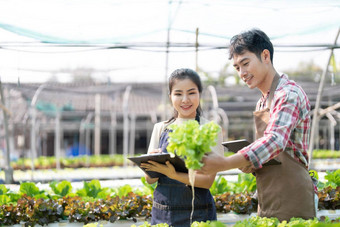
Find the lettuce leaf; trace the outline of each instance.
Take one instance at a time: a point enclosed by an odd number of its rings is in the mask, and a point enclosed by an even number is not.
[[[181,124],[173,124],[168,127],[172,130],[169,134],[169,138],[168,142],[167,151],[173,154],[175,154],[184,159],[187,168],[196,170],[201,168],[203,165],[201,162],[203,157],[206,153],[211,152],[211,147],[215,146],[220,128],[217,124],[212,121],[208,123],[201,125],[195,120],[189,120]]]

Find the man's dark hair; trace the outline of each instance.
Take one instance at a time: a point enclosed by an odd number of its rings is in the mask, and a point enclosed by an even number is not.
[[[261,53],[262,53],[264,49],[268,49],[270,53],[270,58],[273,65],[273,57],[274,51],[273,46],[268,36],[262,31],[258,29],[252,29],[247,31],[246,31],[232,37],[230,41],[229,52],[229,60],[233,58],[234,54],[240,55],[244,53],[245,51],[249,51],[253,53],[261,60]]]

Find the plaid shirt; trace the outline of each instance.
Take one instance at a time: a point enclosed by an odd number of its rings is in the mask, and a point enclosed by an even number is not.
[[[283,74],[276,89],[271,105],[270,112],[270,118],[263,137],[258,139],[248,146],[239,151],[248,160],[252,163],[255,169],[262,168],[262,165],[269,160],[274,158],[280,154],[280,152],[285,151],[295,159],[303,164],[308,168],[308,156],[307,152],[309,144],[310,126],[310,103],[307,96],[301,87],[291,80],[289,80],[287,76]],[[266,101],[269,96],[269,91],[266,96],[264,96],[257,102],[256,110],[266,108]]]

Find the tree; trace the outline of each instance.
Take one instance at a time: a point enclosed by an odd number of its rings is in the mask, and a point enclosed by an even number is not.
[[[81,67],[79,68],[74,69],[72,73],[72,78],[73,76],[72,82],[77,83],[81,82],[92,83],[94,82],[94,78],[92,76],[94,69],[92,68]]]
[[[297,69],[291,69],[285,70],[285,74],[286,73],[289,75],[290,79],[304,81],[318,81],[323,71],[323,69],[319,66],[315,64],[313,60],[312,60],[308,62],[300,62],[298,65]]]
[[[218,73],[217,77],[212,75],[212,74],[213,73],[204,71],[202,68],[198,67],[198,72],[202,77],[206,85],[215,85],[224,86],[227,78],[231,78],[231,77],[235,78],[235,83],[238,84],[239,84],[239,78],[236,72],[230,72],[229,70],[230,64],[228,61],[218,72]]]

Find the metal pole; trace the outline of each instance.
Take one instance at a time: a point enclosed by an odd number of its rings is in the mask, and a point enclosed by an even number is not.
[[[31,105],[30,111],[31,115],[31,131],[30,136],[31,154],[31,179],[33,182],[34,178],[33,174],[35,170],[34,161],[36,157],[36,133],[35,128],[36,116],[36,112],[35,107]]]
[[[110,136],[109,144],[110,146],[110,155],[115,155],[117,153],[116,150],[116,136],[117,120],[116,113],[113,111],[111,111],[111,119]]]
[[[196,35],[195,50],[195,61],[196,59],[195,63],[196,67],[194,68],[196,68],[196,72],[198,72],[198,45],[199,47],[198,40],[199,28],[196,28]]]
[[[135,142],[136,126],[136,115],[133,113],[131,113],[131,117],[130,132],[130,142],[129,155],[132,156],[135,154]]]
[[[131,86],[127,86],[123,97],[123,132],[123,148],[124,162],[124,166],[127,166],[128,146],[129,144],[129,117],[128,102],[131,89]]]
[[[13,179],[13,170],[10,165],[10,150],[9,137],[8,122],[8,118],[7,114],[6,109],[2,108],[3,112],[4,120],[5,133],[6,147],[6,165],[4,170],[5,174],[5,182],[6,184],[10,184],[14,182]],[[0,78],[0,93],[1,97],[2,105],[5,106],[5,99],[3,94],[2,83]]]
[[[311,167],[312,165],[312,158],[314,145],[315,141],[314,140],[316,132],[315,129],[316,129],[316,125],[318,122],[318,113],[320,106],[321,99],[324,86],[325,78],[328,72],[328,67],[330,63],[334,48],[331,48],[331,52],[326,66],[320,79],[320,82],[317,97],[313,114],[312,125],[310,138],[309,151],[309,163]],[[336,44],[339,36],[340,30],[339,28],[334,43],[334,47]]]
[[[54,143],[56,162],[56,169],[60,170],[60,147],[61,143],[60,138],[60,121],[61,117],[60,115],[60,111],[58,108],[56,112],[55,123],[55,138]]]
[[[95,135],[94,139],[95,147],[95,155],[100,155],[101,145],[101,121],[100,117],[101,113],[101,96],[100,94],[96,94],[95,97]]]
[[[46,85],[47,84],[41,84],[36,91],[33,97],[30,105],[31,121],[31,142],[30,140],[31,146],[31,180],[33,181],[34,179],[33,174],[35,170],[34,161],[37,155],[36,144],[36,132],[35,128],[36,118],[36,112],[35,105],[37,101],[39,95]]]
[[[211,111],[212,111],[213,119],[217,124],[218,122],[218,117],[219,119],[217,111],[219,107],[218,104],[218,102],[216,90],[212,85],[209,85],[207,88],[210,93],[212,98],[213,106]]]
[[[167,42],[166,51],[165,68],[165,72],[163,88],[162,96],[163,104],[162,119],[163,121],[166,120],[167,115],[167,111],[166,109],[168,97],[167,87],[168,73],[169,58],[169,54],[170,36],[170,28],[168,28],[167,35]]]

